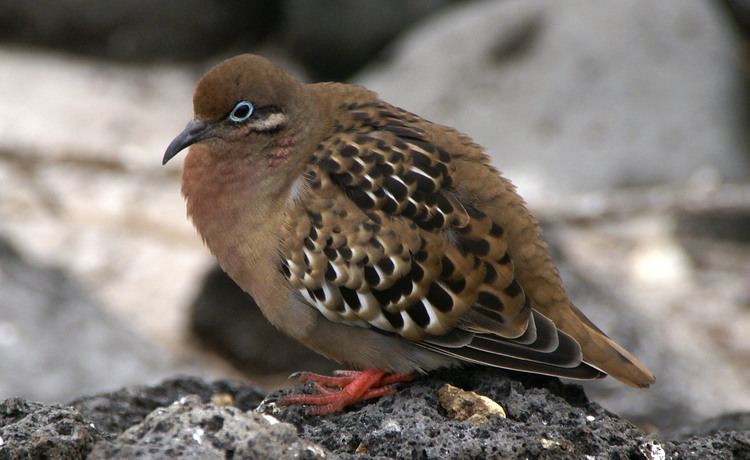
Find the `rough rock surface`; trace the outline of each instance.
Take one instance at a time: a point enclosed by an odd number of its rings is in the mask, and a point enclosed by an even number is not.
[[[559,380],[486,369],[447,370],[413,382],[393,396],[362,404],[344,413],[320,418],[307,416],[300,407],[278,407],[270,401],[282,393],[276,393],[261,406],[261,413],[247,412],[260,402],[261,394],[255,386],[226,381],[208,382],[193,378],[174,379],[153,387],[136,387],[80,399],[65,407],[11,399],[0,402],[0,459],[9,458],[165,458],[306,458],[497,458],[568,459],[595,458],[636,459],[677,458],[708,459],[745,458],[750,455],[750,434],[746,425],[726,423],[706,434],[685,434],[677,440],[648,436],[626,421],[588,400],[579,386],[562,384]],[[508,418],[490,417],[488,423],[478,426],[448,419],[438,403],[438,389],[447,382],[493,399],[504,407]]]
[[[326,457],[326,452],[318,446],[300,439],[294,427],[288,424],[282,424],[272,417],[243,411],[234,407],[218,407],[212,404],[203,404],[197,396],[187,396],[165,408],[160,408],[152,412],[140,423],[128,429],[114,440],[98,444],[89,457],[94,459],[167,458],[238,458],[242,459],[261,458],[282,459],[286,458],[313,459]]]
[[[358,458],[356,451],[375,458],[584,458],[645,458],[645,452],[665,452],[669,455],[686,454],[693,445],[654,441],[628,422],[589,401],[579,386],[562,384],[556,379],[518,374],[494,370],[470,369],[446,371],[404,387],[395,397],[383,398],[343,414],[321,418],[306,416],[303,408],[268,409],[281,420],[296,425],[303,438],[316,442],[345,458]],[[476,426],[467,421],[461,422],[448,419],[438,403],[438,391],[446,382],[491,398],[505,409],[508,418],[491,417],[488,424]],[[750,449],[747,434],[728,435],[724,433],[725,437],[736,440],[712,451],[702,447],[701,458],[720,458],[734,448]]]
[[[228,395],[233,406],[245,411],[255,408],[263,400],[264,393],[255,386],[227,380],[219,380],[210,382],[194,377],[182,377],[167,380],[156,386],[139,386],[127,387],[114,392],[82,397],[70,402],[69,405],[75,408],[96,425],[97,429],[110,434],[118,434],[139,423],[150,413],[158,408],[168,406],[174,402],[191,395],[197,396],[205,403],[210,402],[216,395]]]
[[[208,403],[217,395],[225,395],[242,412],[257,406],[263,396],[258,388],[251,385],[228,381],[211,382],[186,377],[166,381],[153,387],[141,386],[128,387],[118,391],[81,398],[63,406],[56,404],[44,404],[13,398],[0,402],[0,459],[33,458],[85,458],[97,444],[99,453],[106,452],[108,457],[125,452],[134,452],[139,449],[135,442],[116,442],[117,438],[132,427],[144,427],[147,416],[157,410],[189,397],[191,407],[200,407],[202,403]],[[184,430],[194,430],[199,417],[192,422],[182,421]],[[187,410],[183,409],[172,409],[172,412],[183,413]],[[236,435],[248,434],[238,429]],[[190,451],[185,457],[195,458]],[[157,412],[149,421],[159,417]],[[221,407],[208,410],[222,411]],[[158,456],[152,456],[148,458],[165,458]],[[165,448],[167,437],[163,437]],[[293,443],[282,443],[285,447]],[[152,431],[160,432],[158,427]]]
[[[47,405],[18,398],[13,398],[0,402],[0,458],[5,459],[38,458],[69,458],[74,459],[85,458],[95,443],[103,438],[103,434],[87,419],[77,411],[71,408],[53,404]]]

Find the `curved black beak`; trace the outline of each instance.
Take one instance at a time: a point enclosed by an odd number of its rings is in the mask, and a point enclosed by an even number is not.
[[[181,133],[174,138],[167,148],[162,161],[163,166],[174,156],[187,147],[203,140],[211,136],[211,127],[213,126],[196,120],[191,120]]]

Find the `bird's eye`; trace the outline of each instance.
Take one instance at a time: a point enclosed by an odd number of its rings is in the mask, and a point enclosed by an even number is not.
[[[228,116],[228,119],[234,122],[243,122],[247,120],[251,117],[254,108],[252,103],[243,100],[238,102],[234,107]]]

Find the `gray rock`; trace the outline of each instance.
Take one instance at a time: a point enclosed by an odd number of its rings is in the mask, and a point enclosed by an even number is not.
[[[135,387],[79,399],[69,407],[11,399],[0,402],[0,459],[31,458],[297,458],[551,458],[690,458],[701,459],[746,458],[750,453],[750,434],[740,413],[709,431],[649,437],[627,422],[588,400],[579,386],[562,384],[559,380],[482,368],[467,368],[436,373],[407,385],[395,395],[358,405],[344,413],[321,417],[309,417],[300,406],[283,408],[267,402],[261,408],[273,415],[245,412],[258,402],[258,388],[231,381],[208,382],[197,378],[176,378],[153,387]],[[438,403],[438,389],[447,382],[490,398],[504,406],[508,418],[491,417],[488,423],[478,426],[449,419]],[[208,401],[224,401],[220,407]]]
[[[180,192],[180,165],[159,166],[165,146],[191,117],[191,95],[198,76],[185,67],[157,65],[135,66],[76,58],[66,55],[0,47],[0,84],[0,94],[5,94],[0,110],[0,232],[22,254],[40,265],[61,267],[115,317],[142,336],[178,351],[184,349],[184,312],[197,279],[204,274],[211,257],[185,215],[185,204]],[[54,98],[55,110],[47,110],[43,123],[26,123]]]
[[[0,237],[0,347],[0,396],[5,397],[20,397],[44,401],[61,401],[84,394],[145,381],[156,380],[188,367],[179,365],[176,360],[165,352],[145,342],[114,319],[108,316],[71,280],[61,270],[34,267],[24,260]]]
[[[257,387],[233,381],[222,380],[210,382],[194,378],[185,377],[168,380],[152,387],[142,386],[128,387],[115,392],[83,397],[64,406],[56,404],[45,404],[13,398],[0,402],[0,459],[31,458],[85,458],[91,454],[95,458],[101,456],[110,457],[138,450],[138,441],[132,436],[118,440],[121,435],[149,429],[144,428],[151,421],[158,419],[167,424],[164,413],[187,412],[185,400],[193,407],[204,407],[202,414],[212,411],[213,415],[204,419],[199,416],[185,421],[182,431],[197,434],[196,425],[203,421],[207,439],[213,441],[231,431],[237,436],[237,442],[245,442],[252,435],[235,427],[247,417],[250,425],[258,423],[258,416],[251,415],[245,416],[242,412],[257,406],[263,395]],[[270,429],[263,426],[263,433],[278,434],[279,442],[274,446],[268,438],[261,435],[257,448],[268,452],[289,451],[299,440],[290,438],[294,432],[294,428],[280,426]],[[202,406],[218,395],[236,407],[228,408]],[[237,428],[220,430],[218,416],[226,410],[230,411],[232,418],[225,426]],[[196,458],[194,454],[214,451],[192,449],[184,453],[186,458]],[[238,446],[238,452],[252,452],[252,446]],[[148,440],[154,441],[154,431],[158,432],[164,425],[151,431]],[[189,449],[192,444],[186,444],[184,449]]]
[[[232,405],[244,411],[253,409],[262,401],[264,394],[258,387],[234,381],[220,380],[210,382],[193,377],[181,377],[167,380],[155,386],[139,386],[127,387],[117,391],[79,398],[69,403],[104,433],[116,435],[143,421],[148,414],[160,407],[165,407],[190,395],[200,397],[202,402],[209,403],[217,394],[230,396]]]
[[[365,452],[365,458],[532,458],[555,459],[608,458],[729,458],[733,455],[750,455],[750,432],[720,431],[703,438],[695,437],[680,441],[658,440],[646,435],[628,422],[587,399],[580,386],[563,384],[557,379],[482,368],[468,368],[437,373],[406,386],[395,396],[382,398],[355,408],[350,411],[321,418],[305,415],[303,408],[283,408],[273,413],[281,420],[296,425],[302,438],[321,445],[342,458],[362,458],[359,453]],[[491,398],[505,409],[508,418],[493,417],[488,424],[480,426],[448,419],[438,403],[438,390],[446,382]],[[275,395],[287,394],[288,389]]]
[[[292,425],[281,423],[272,417],[242,411],[234,407],[218,407],[211,404],[203,404],[197,396],[186,396],[168,407],[158,409],[148,415],[143,422],[130,428],[112,441],[99,444],[90,455],[90,459],[167,458],[200,459],[248,458],[296,458],[305,459],[326,458],[325,449],[298,438],[296,430]]]
[[[376,91],[385,99],[434,121],[458,128],[486,147],[496,165],[512,179],[531,203],[565,192],[664,182],[681,182],[700,171],[714,171],[730,179],[748,178],[747,133],[748,119],[742,108],[744,90],[737,68],[738,42],[723,14],[713,3],[681,0],[616,2],[535,0],[473,3],[447,11],[425,23],[399,41],[391,61],[373,66],[354,80]]]
[[[0,459],[16,459],[49,458],[84,459],[96,443],[105,437],[93,424],[74,409],[54,404],[49,405],[28,401],[18,398],[13,398],[0,402]]]

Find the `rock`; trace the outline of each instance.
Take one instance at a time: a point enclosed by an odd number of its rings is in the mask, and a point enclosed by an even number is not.
[[[153,387],[139,386],[129,387],[115,392],[99,394],[78,399],[65,406],[39,403],[13,398],[0,402],[0,458],[86,458],[96,446],[92,457],[98,458],[138,451],[138,442],[133,434],[155,419],[160,419],[165,424],[170,422],[164,413],[175,413],[178,418],[195,408],[197,413],[192,419],[188,416],[181,432],[196,433],[194,423],[206,422],[204,426],[207,440],[214,441],[227,433],[228,429],[211,431],[219,421],[212,416],[230,412],[226,427],[235,427],[234,433],[238,442],[248,439],[247,433],[239,430],[243,423],[258,424],[259,416],[244,416],[242,412],[256,406],[262,400],[262,392],[255,386],[224,380],[211,382],[187,377],[168,380]],[[202,404],[207,403],[217,394],[229,395],[236,408],[202,408]],[[267,433],[290,436],[293,427],[280,427],[272,429],[264,428]],[[282,438],[276,448],[291,451],[296,441]],[[261,437],[261,448],[274,452],[271,439]],[[238,446],[240,452],[251,452],[254,446]],[[186,453],[185,457],[192,458],[193,451]],[[189,410],[186,402],[180,405],[179,401],[189,401]],[[126,431],[129,435],[119,440]],[[209,412],[211,416],[203,419]]]
[[[588,400],[579,385],[563,385],[558,379],[483,368],[441,371],[405,386],[396,395],[360,405],[347,412],[324,417],[306,416],[303,407],[279,408],[267,405],[265,409],[281,420],[296,425],[303,439],[319,444],[341,458],[405,458],[541,458],[545,459],[622,458],[727,458],[733,455],[750,455],[750,435],[746,432],[722,431],[705,438],[692,438],[684,441],[654,440],[626,421]],[[438,402],[439,389],[447,383],[470,390],[490,398],[506,408],[507,418],[491,417],[486,425],[476,426],[468,422],[449,419]],[[277,397],[290,391],[286,390],[270,396]]]
[[[505,411],[501,406],[491,399],[472,391],[466,391],[449,384],[445,384],[438,392],[439,401],[442,407],[446,412],[448,418],[461,421],[467,420],[474,425],[482,425],[488,422],[490,416],[506,417]]]
[[[102,311],[101,307],[82,291],[81,287],[58,269],[37,267],[23,260],[5,239],[0,238],[0,347],[0,395],[14,396],[43,401],[60,401],[96,391],[100,391],[138,382],[156,380],[177,372],[195,368],[180,363],[174,356],[146,342],[118,321]]]
[[[621,458],[742,458],[750,454],[750,435],[742,421],[735,425],[727,421],[709,434],[679,438],[647,436],[627,422],[588,400],[579,386],[562,384],[558,379],[520,374],[484,368],[469,368],[437,372],[407,385],[395,395],[364,403],[346,412],[324,417],[310,417],[299,407],[277,407],[272,403],[262,406],[267,413],[247,412],[259,401],[260,393],[255,386],[229,381],[208,382],[197,378],[177,378],[152,387],[139,386],[79,399],[68,407],[11,399],[0,402],[0,458],[186,458],[395,458],[538,458],[542,459]],[[448,418],[438,402],[438,390],[448,382],[494,399],[507,409],[507,418],[492,417],[482,427]],[[217,406],[209,402],[219,394],[236,404]]]
[[[251,297],[243,291],[219,268],[215,268],[204,279],[198,296],[192,303],[190,317],[190,327],[193,334],[208,348],[219,353],[230,361],[236,367],[249,375],[281,374],[285,377],[295,371],[303,370],[321,373],[327,373],[336,368],[335,364],[321,356],[274,328],[264,317]]]
[[[130,428],[112,441],[98,444],[90,455],[90,459],[169,458],[192,458],[196,459],[213,458],[295,458],[306,459],[327,458],[325,450],[311,443],[299,439],[293,426],[280,422],[272,417],[243,411],[233,407],[219,407],[209,404],[203,404],[197,396],[187,396],[167,407],[158,409],[149,414],[142,422]]]
[[[737,75],[738,42],[721,10],[712,3],[674,0],[656,3],[643,0],[613,4],[580,0],[562,3],[551,0],[537,0],[522,2],[472,2],[444,12],[413,30],[396,43],[391,61],[375,64],[353,80],[378,92],[386,100],[436,122],[458,128],[486,147],[495,164],[513,180],[532,205],[564,193],[658,183],[680,183],[700,172],[713,171],[728,179],[748,178],[750,169],[746,152],[746,128],[750,123],[741,105],[745,89]]]
[[[183,350],[186,310],[196,290],[196,282],[213,262],[186,217],[184,201],[180,194],[179,164],[162,167],[160,163],[166,145],[191,117],[191,96],[198,71],[166,65],[136,66],[117,65],[59,55],[0,48],[0,92],[6,95],[0,107],[0,182],[3,188],[0,203],[0,232],[28,259],[42,265],[62,267],[113,316],[155,342]],[[44,123],[24,122],[38,118],[42,107],[55,107],[44,111]]]
[[[158,385],[126,387],[118,391],[79,398],[68,403],[93,422],[98,429],[108,434],[116,435],[143,421],[148,414],[159,408],[166,407],[190,395],[198,396],[203,403],[223,401],[222,405],[231,405],[243,411],[251,410],[263,400],[264,393],[255,386],[234,381],[220,380],[209,382],[193,377],[181,377],[167,380]]]
[[[71,458],[82,459],[86,457],[96,442],[104,439],[104,435],[88,420],[74,409],[54,404],[47,405],[16,398],[12,398],[0,402],[0,458],[7,459],[36,458]]]

